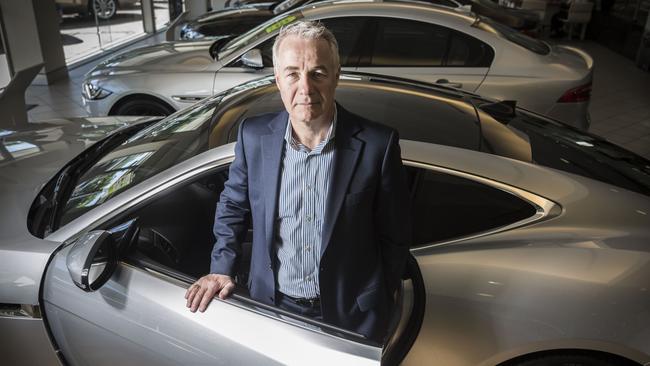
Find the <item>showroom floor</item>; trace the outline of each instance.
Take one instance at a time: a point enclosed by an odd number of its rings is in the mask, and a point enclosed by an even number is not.
[[[596,43],[588,41],[576,41],[570,43],[587,51],[595,59],[595,66],[592,97],[590,108],[592,123],[590,131],[650,159],[650,73],[641,70],[631,61]],[[80,92],[83,75],[101,60],[70,70],[70,79],[49,86],[31,85],[26,91],[26,102],[31,108],[28,113],[30,121],[42,121],[48,119],[71,116],[86,116],[87,114],[82,105]],[[155,43],[160,35],[140,41],[138,45]]]

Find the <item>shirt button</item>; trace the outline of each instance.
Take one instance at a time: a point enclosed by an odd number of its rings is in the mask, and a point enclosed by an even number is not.
[[[306,252],[307,251],[310,251],[311,249],[311,245],[310,247],[309,245],[305,247]]]
[[[307,222],[311,222],[312,218],[312,217],[308,215],[307,217],[306,215],[306,220]]]

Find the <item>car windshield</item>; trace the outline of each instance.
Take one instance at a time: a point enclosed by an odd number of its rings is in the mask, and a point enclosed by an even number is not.
[[[484,107],[490,103],[478,102],[479,108],[503,124],[525,136],[530,144],[533,162],[537,164],[576,174],[611,184],[650,196],[650,162],[642,157],[628,151],[601,138],[560,123],[520,109],[513,115],[499,115]]]
[[[478,28],[489,32],[498,34],[510,41],[533,52],[541,55],[545,55],[549,54],[551,50],[549,46],[544,42],[530,37],[509,27],[484,16],[477,16],[479,21],[476,25]]]
[[[279,30],[283,26],[292,23],[303,17],[302,13],[299,10],[291,13],[276,17],[268,21],[233,39],[218,50],[218,59],[221,60],[228,56],[237,50],[244,48],[254,43],[258,40],[265,37],[269,34],[274,33]]]
[[[64,225],[91,209],[101,204],[130,187],[180,162],[208,149],[207,135],[204,131],[209,128],[209,122],[223,94],[213,98],[207,99],[139,131],[122,142],[118,146],[95,158],[94,162],[72,181],[71,193],[62,198],[60,214],[57,227]]]

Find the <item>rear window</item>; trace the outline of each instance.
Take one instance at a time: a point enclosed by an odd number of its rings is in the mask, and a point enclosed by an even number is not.
[[[542,55],[546,55],[550,53],[550,47],[544,42],[525,35],[509,27],[492,20],[486,17],[478,16],[480,22],[477,26],[478,28],[492,33],[496,32],[508,40],[535,53]]]
[[[510,128],[525,136],[530,144],[533,162],[540,165],[549,167],[594,179],[643,194],[650,195],[650,161],[640,156],[626,150],[599,137],[579,130],[556,121],[523,111],[518,110],[514,116],[500,115],[481,107],[479,102],[479,108]]]

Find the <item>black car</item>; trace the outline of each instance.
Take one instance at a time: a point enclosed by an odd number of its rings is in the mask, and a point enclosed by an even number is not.
[[[180,31],[180,38],[186,40],[198,39],[207,37],[222,38],[226,38],[239,35],[272,18],[277,15],[285,12],[316,1],[318,0],[286,0],[281,2],[272,2],[256,3],[234,8],[229,8],[208,12],[189,22],[183,25]]]

